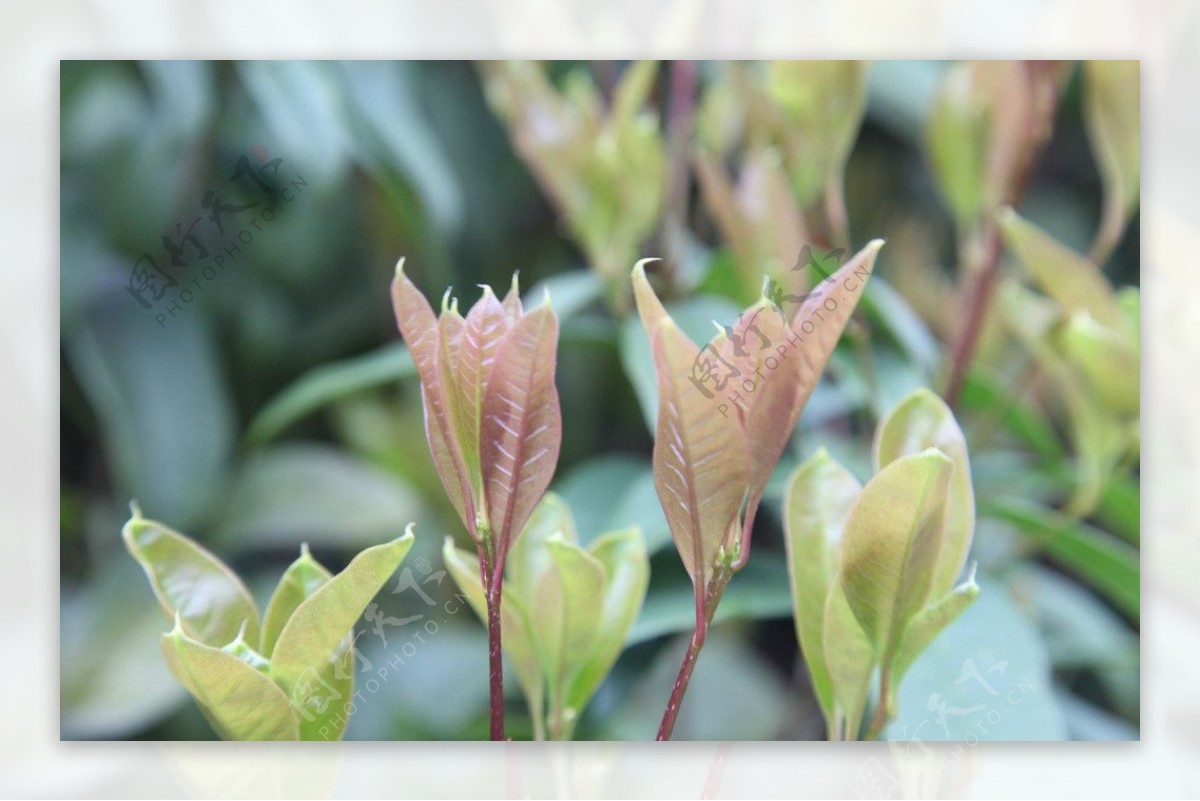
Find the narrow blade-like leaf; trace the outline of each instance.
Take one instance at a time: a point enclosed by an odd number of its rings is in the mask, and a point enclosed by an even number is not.
[[[950,458],[954,465],[947,498],[945,539],[935,572],[933,595],[938,598],[952,589],[965,563],[972,539],[975,518],[974,497],[966,440],[951,410],[936,394],[924,388],[915,391],[902,400],[877,428],[873,451],[876,470],[880,470],[900,457],[918,453],[932,447]]]
[[[167,617],[179,616],[183,630],[202,643],[219,648],[233,640],[245,624],[247,639],[257,643],[259,635],[259,614],[253,599],[240,579],[217,557],[189,538],[157,522],[144,519],[135,505],[132,517],[124,527],[122,535],[128,551],[142,566]]]
[[[882,663],[889,661],[906,622],[924,606],[930,595],[938,555],[943,542],[945,505],[953,463],[941,453],[931,449],[915,455],[902,457],[881,470],[863,489],[848,519],[843,536],[840,581],[850,607],[874,647],[876,658]]]
[[[558,326],[556,316],[547,304],[525,315],[514,325],[496,357],[483,404],[482,461],[487,507],[493,534],[497,539],[497,573],[501,570],[512,539],[519,535],[548,486],[555,470],[562,438],[561,414],[555,376]]]
[[[446,492],[468,531],[475,533],[475,517],[465,463],[451,425],[440,364],[439,322],[427,300],[403,272],[403,259],[398,264],[392,287],[393,306],[399,329],[413,359],[420,379],[427,436],[434,463]]]
[[[192,639],[178,624],[172,632],[162,635],[163,652],[169,667],[179,682],[191,693],[214,728],[223,739],[248,741],[261,740],[300,740],[298,715],[282,690],[266,675],[234,655]]]
[[[942,598],[924,609],[911,620],[905,629],[893,658],[890,679],[892,686],[891,697],[895,697],[895,690],[914,661],[934,640],[941,631],[952,622],[978,597],[980,589],[975,580],[975,571],[973,566],[964,583]]]
[[[404,535],[388,543],[366,549],[355,557],[346,568],[323,585],[310,597],[298,606],[276,641],[271,660],[271,674],[302,713],[301,732],[303,739],[337,739],[344,724],[343,703],[331,703],[341,691],[337,686],[321,687],[331,684],[328,677],[344,673],[346,662],[354,658],[347,651],[352,630],[367,606],[392,575],[411,547],[414,538],[411,524]]]

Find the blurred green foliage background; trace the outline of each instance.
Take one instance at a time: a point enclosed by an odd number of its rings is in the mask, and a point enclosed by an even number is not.
[[[713,320],[729,323],[761,279],[744,265],[798,241],[831,244],[770,214],[747,243],[727,237],[708,186],[714,164],[735,163],[739,110],[751,115],[755,95],[737,91],[731,72],[759,67],[710,63],[645,69],[643,101],[621,109],[626,63],[558,63],[512,69],[453,62],[63,62],[61,77],[61,714],[63,738],[205,739],[212,732],[163,664],[157,638],[168,626],[118,535],[130,501],[229,560],[261,599],[304,541],[331,570],[417,521],[417,545],[379,604],[386,618],[436,620],[435,635],[411,625],[366,626],[358,642],[365,659],[397,668],[352,718],[351,739],[468,739],[486,735],[485,631],[466,609],[448,614],[454,586],[440,573],[442,538],[466,539],[436,477],[425,444],[420,393],[392,317],[388,289],[397,257],[433,302],[451,285],[465,305],[476,300],[478,283],[506,288],[515,269],[532,299],[548,290],[562,321],[558,374],[565,433],[555,489],[571,503],[584,542],[612,528],[639,523],[652,553],[650,591],[631,644],[583,717],[577,737],[651,739],[693,617],[691,591],[652,488],[647,388],[654,376],[644,337],[620,290],[634,259],[661,254],[674,316],[693,337],[707,337]],[[1138,737],[1138,485],[1136,456],[1104,482],[1097,505],[1085,515],[1066,514],[1077,458],[1063,404],[995,324],[986,329],[958,411],[969,440],[981,515],[973,544],[984,595],[911,672],[892,737],[960,740],[973,724],[963,692],[963,653],[1033,687],[1026,703],[1004,706],[993,739],[1125,739]],[[793,634],[778,509],[783,480],[798,461],[822,445],[861,477],[869,474],[870,433],[882,413],[916,385],[943,389],[947,344],[957,327],[955,226],[926,156],[926,125],[947,64],[883,61],[869,66],[862,129],[850,139],[844,187],[851,245],[887,238],[859,323],[848,332],[804,415],[758,515],[753,556],[723,601],[676,731],[682,739],[819,739],[822,727]],[[1084,130],[1082,69],[1066,77],[1051,137],[1033,169],[1020,212],[1076,252],[1087,252],[1102,211],[1102,182]],[[585,109],[583,166],[531,159],[524,138],[569,124],[569,105]],[[133,296],[130,274],[144,252],[179,283],[148,309]],[[1117,287],[1139,283],[1137,216],[1104,268]],[[200,237],[183,251],[187,265],[172,269],[163,236],[179,239],[198,218]],[[510,736],[530,736],[514,681],[510,681]],[[271,193],[236,173],[240,159],[262,173]],[[225,233],[213,235],[211,189],[223,204]],[[791,171],[792,202],[808,208],[805,180]],[[571,179],[597,195],[579,206]],[[768,197],[762,183],[741,198]]]

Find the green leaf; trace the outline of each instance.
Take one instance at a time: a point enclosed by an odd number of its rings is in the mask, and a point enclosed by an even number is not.
[[[843,529],[854,503],[862,489],[861,484],[822,448],[794,471],[789,481],[784,501],[784,527],[796,631],[816,695],[832,732],[834,713],[832,681],[826,662],[823,643],[827,600],[836,575],[836,556]]]
[[[276,438],[289,427],[310,414],[339,400],[375,388],[394,384],[412,377],[416,374],[416,367],[406,346],[397,343],[388,345],[366,354],[316,368],[297,379],[259,411],[248,427],[246,438],[251,445],[261,446]]]
[[[836,706],[831,728],[826,734],[829,739],[857,739],[868,697],[871,678],[877,664],[873,644],[856,618],[839,581],[831,588],[826,604],[822,639],[825,662],[831,686],[831,694]]]
[[[297,540],[341,546],[363,547],[387,538],[423,511],[419,496],[400,479],[382,469],[330,445],[311,443],[293,443],[270,447],[251,456],[238,476],[217,536],[223,547],[233,551],[255,548],[292,548]]]
[[[549,569],[543,572],[537,585],[535,605],[529,610],[530,632],[536,654],[546,677],[552,708],[550,717],[553,722],[556,714],[572,717],[580,711],[566,706],[566,694],[574,673],[582,659],[594,645],[601,619],[606,577],[603,565],[593,556],[577,546],[567,542],[561,534],[554,534],[545,542],[552,561]],[[551,729],[551,738],[558,739],[565,733]]]
[[[302,602],[311,596],[332,577],[329,571],[317,562],[311,555],[306,543],[301,546],[301,556],[288,567],[275,589],[266,608],[259,650],[266,657],[270,657],[279,636],[287,622]]]
[[[390,542],[367,549],[356,556],[345,569],[320,587],[313,595],[301,602],[279,635],[272,653],[271,675],[302,712],[301,733],[303,739],[338,739],[345,725],[343,705],[329,703],[328,699],[338,700],[340,689],[331,686],[323,699],[318,683],[330,683],[327,676],[345,672],[345,661],[353,659],[349,640],[353,627],[373,598],[386,583],[408,552],[414,539],[411,523],[404,535]]]
[[[1057,334],[1057,342],[1064,356],[1079,372],[1086,383],[1089,395],[1095,397],[1106,410],[1116,415],[1137,415],[1140,408],[1140,356],[1135,344],[1131,342],[1116,329],[1101,326],[1086,312],[1075,312]]]
[[[1023,741],[1062,740],[1067,736],[1064,721],[1055,697],[1049,659],[1035,627],[1004,586],[988,581],[988,589],[942,632],[913,664],[896,696],[896,717],[885,730],[886,739],[903,743],[922,742]]]
[[[973,566],[966,581],[947,595],[920,611],[909,623],[902,636],[891,666],[890,679],[893,688],[899,685],[911,665],[945,627],[951,623],[978,597],[980,589],[975,580],[975,571]]]
[[[713,624],[742,620],[787,619],[794,613],[786,569],[783,560],[751,559],[743,569],[735,573],[724,594],[713,618]],[[627,647],[668,634],[693,630],[695,622],[695,606],[693,588],[681,573],[678,580],[656,577],[642,606],[642,610],[627,640]]]
[[[194,640],[178,625],[162,638],[163,651],[171,671],[193,696],[222,739],[247,741],[262,740],[300,740],[300,733],[297,714],[284,692],[265,674],[234,655]]]
[[[1104,183],[1105,226],[1111,225],[1118,235],[1138,204],[1140,195],[1140,63],[1134,60],[1093,60],[1084,63],[1084,84],[1083,115],[1086,131]]]
[[[1102,325],[1110,327],[1120,325],[1123,316],[1111,286],[1096,266],[1058,242],[1009,208],[999,215],[1005,242],[1042,290],[1059,304],[1070,315],[1084,310]]]
[[[256,642],[259,635],[259,614],[253,599],[239,578],[218,558],[189,538],[157,522],[144,519],[135,504],[133,515],[124,527],[122,535],[128,551],[142,566],[162,607],[169,617],[178,615],[185,631],[203,644],[219,647],[233,641],[245,624],[248,638]]]
[[[958,224],[965,227],[982,213],[986,200],[984,176],[988,145],[988,125],[986,104],[974,84],[971,65],[963,63],[948,68],[929,115],[927,135],[929,154],[934,173]]]
[[[938,598],[952,589],[965,563],[973,535],[975,518],[975,503],[966,441],[953,413],[942,399],[929,390],[922,388],[912,393],[899,403],[877,428],[873,446],[875,469],[880,470],[900,457],[915,454],[930,448],[938,450],[954,463],[947,494],[945,517],[945,539],[939,554],[933,581],[933,595]]]
[[[649,564],[641,533],[636,526],[622,531],[610,532],[596,539],[588,550],[604,569],[605,583],[599,622],[592,647],[583,659],[566,695],[566,705],[581,711],[613,667],[624,646],[626,639],[641,609],[649,582]]]
[[[854,614],[872,644],[877,661],[885,664],[891,659],[906,624],[928,601],[944,536],[945,508],[953,462],[940,452],[932,449],[900,458],[883,468],[864,488],[849,517],[843,535],[839,583]]]
[[[571,508],[564,499],[554,493],[547,492],[539,502],[524,529],[514,543],[506,562],[506,588],[510,589],[525,611],[535,609],[538,583],[542,575],[552,564],[552,557],[546,543],[553,537],[558,536],[572,544],[578,544],[578,539]]]
[[[984,512],[1015,524],[1055,560],[1086,581],[1132,620],[1140,620],[1140,569],[1137,549],[1107,533],[1048,508],[1015,499],[996,499],[986,505]]]

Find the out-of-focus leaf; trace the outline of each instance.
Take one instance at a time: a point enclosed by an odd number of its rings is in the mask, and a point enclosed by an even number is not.
[[[187,537],[157,522],[144,519],[135,505],[133,515],[123,529],[122,535],[128,551],[142,566],[167,617],[178,616],[180,625],[200,642],[218,648],[232,641],[245,624],[248,638],[256,642],[259,635],[259,614],[253,599],[241,581],[221,560]]]
[[[1104,218],[1102,228],[1113,245],[1139,201],[1140,192],[1140,65],[1138,61],[1108,60],[1085,61],[1083,114],[1085,126],[1104,184]]]
[[[928,148],[933,168],[950,207],[960,225],[967,223],[979,215],[985,204],[984,171],[987,148],[987,113],[985,101],[974,86],[971,64],[955,64],[946,71],[928,119]]]
[[[974,531],[975,505],[966,441],[952,411],[936,394],[924,388],[911,393],[877,427],[873,449],[875,466],[878,471],[899,458],[935,448],[953,461],[953,473],[950,478],[945,515],[945,539],[938,556],[933,583],[933,595],[938,598],[951,590],[965,563]]]
[[[1005,241],[1041,289],[1071,314],[1084,311],[1102,325],[1110,327],[1119,325],[1123,317],[1112,288],[1096,266],[1056,241],[1036,226],[1008,209],[999,216]]]
[[[902,742],[969,741],[968,736],[982,740],[1015,741],[1063,740],[1066,734],[1063,718],[1055,698],[1048,656],[1033,624],[998,582],[986,581],[988,589],[942,632],[913,664],[899,690],[896,717],[884,732],[887,739]]]
[[[558,319],[564,322],[603,296],[604,286],[595,273],[587,270],[574,270],[550,276],[532,287],[525,296],[523,300],[526,307],[535,307],[543,302],[547,296]]]
[[[887,465],[865,486],[848,518],[843,535],[839,581],[851,610],[872,644],[876,658],[883,664],[890,662],[908,621],[926,604],[932,590],[937,561],[942,547],[945,504],[954,462],[933,449],[899,458]]]
[[[826,662],[823,641],[827,600],[836,575],[837,545],[854,502],[863,488],[861,484],[821,448],[794,472],[789,480],[784,502],[784,525],[796,631],[816,695],[831,729],[834,715],[832,682]]]
[[[716,630],[709,635],[701,658],[697,662],[672,735],[672,740],[767,740],[777,738],[786,720],[789,704],[780,701],[789,697],[787,687],[777,672],[732,632]],[[603,737],[616,740],[652,740],[659,724],[663,701],[669,695],[686,642],[681,638],[662,651],[658,659],[644,672],[619,708],[607,718]]]
[[[1070,317],[1060,331],[1057,340],[1063,354],[1079,371],[1087,385],[1089,394],[1117,415],[1136,415],[1140,408],[1140,356],[1133,343],[1114,330],[1100,325],[1086,312],[1077,312]]]
[[[1133,620],[1138,620],[1140,612],[1140,578],[1139,555],[1135,548],[1094,527],[1071,519],[1060,512],[1016,499],[993,499],[987,503],[984,512],[1015,524],[1055,560],[1087,582]]]
[[[768,561],[752,558],[743,569],[735,573],[718,606],[713,620],[714,624],[737,620],[781,619],[789,617],[793,610],[786,568],[782,560]],[[692,630],[695,623],[695,604],[692,585],[681,580],[664,580],[657,577],[647,594],[641,613],[627,640],[628,646],[668,634]]]
[[[1060,688],[1056,693],[1056,699],[1063,715],[1069,739],[1075,741],[1100,742],[1135,742],[1140,740],[1139,730],[1121,718]]]
[[[347,98],[352,108],[351,123],[359,125],[359,145],[350,151],[370,170],[384,163],[405,176],[414,186],[424,208],[443,234],[453,234],[461,226],[463,211],[459,186],[437,133],[428,122],[429,117],[419,105],[416,96],[419,65],[404,62],[356,60],[340,62]]]
[[[1011,393],[1011,388],[997,378],[981,369],[974,369],[968,374],[960,399],[961,408],[968,411],[980,411],[997,419],[1001,425],[1023,444],[1030,448],[1048,463],[1055,463],[1061,460],[1065,454],[1060,437],[1039,410],[1015,398]]]
[[[1095,518],[1106,529],[1116,534],[1136,546],[1140,541],[1140,487],[1137,479],[1119,475],[1109,482],[1101,494],[1099,503],[1093,514]]]
[[[263,445],[275,438],[291,425],[310,414],[343,398],[378,387],[395,383],[415,376],[416,369],[406,346],[398,343],[385,346],[365,355],[321,366],[300,377],[261,410],[248,427],[246,438],[252,445]]]
[[[230,395],[220,371],[217,354],[202,307],[188,307],[162,328],[124,292],[91,304],[71,338],[64,342],[67,358],[100,423],[106,453],[123,497],[137,497],[149,514],[187,529],[211,516],[232,448],[234,426]]]
[[[585,460],[558,477],[555,483],[555,491],[566,502],[572,513],[580,535],[580,541],[585,544],[602,532],[642,522],[635,519],[621,521],[615,511],[621,500],[639,478],[648,478],[652,481],[652,471],[648,461],[628,454],[603,454]]]
[[[163,651],[172,672],[194,697],[208,719],[223,739],[244,741],[301,739],[297,713],[282,690],[265,674],[230,653],[195,641],[178,626],[163,637]]]
[[[360,546],[384,539],[420,515],[421,506],[415,494],[395,477],[361,460],[325,445],[312,443],[280,445],[251,456],[238,478],[218,538],[230,549],[273,546],[293,547],[297,540],[313,543],[356,544]]]
[[[147,601],[140,568],[122,553],[115,552],[96,564],[87,582],[76,590],[64,585],[60,613],[59,647],[61,656],[60,697],[62,739],[112,739],[131,736],[164,718],[185,699],[185,693],[162,661],[153,655],[164,630],[162,611]]]
[[[302,602],[311,596],[333,576],[312,557],[305,542],[302,546],[300,557],[288,567],[275,589],[268,603],[264,617],[259,651],[266,657],[270,657],[280,633],[292,615]]]
[[[330,683],[327,677],[346,672],[345,662],[351,647],[350,636],[353,628],[369,603],[390,578],[412,545],[413,536],[411,523],[404,535],[388,543],[368,548],[357,555],[344,570],[322,585],[315,593],[300,604],[279,635],[272,654],[270,675],[302,713],[300,728],[303,739],[339,739],[345,724],[343,705],[327,698],[325,709],[308,710],[308,703],[312,697],[324,695],[317,683]]]

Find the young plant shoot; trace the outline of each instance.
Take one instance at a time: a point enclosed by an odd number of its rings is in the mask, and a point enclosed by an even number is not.
[[[794,297],[763,297],[701,349],[677,327],[647,281],[642,260],[632,272],[638,310],[652,347],[657,377],[658,409],[653,461],[656,489],[677,548],[694,586],[695,628],[658,731],[658,740],[670,739],[678,711],[715,610],[732,575],[747,562],[754,519],[765,488],[798,419],[870,278],[882,240],[874,240],[834,273],[818,283],[791,309],[782,308]]]
[[[558,321],[548,302],[527,313],[522,307],[515,274],[509,291],[501,302],[488,286],[465,318],[459,314],[457,300],[444,295],[441,316],[436,318],[429,303],[403,272],[403,260],[398,264],[392,290],[396,320],[419,373],[429,445],[440,480],[476,546],[476,556],[485,596],[489,645],[490,701],[490,732],[492,739],[504,740],[502,639],[502,590],[506,560],[515,539],[521,533],[554,475],[562,437],[561,414],[555,380]]]

